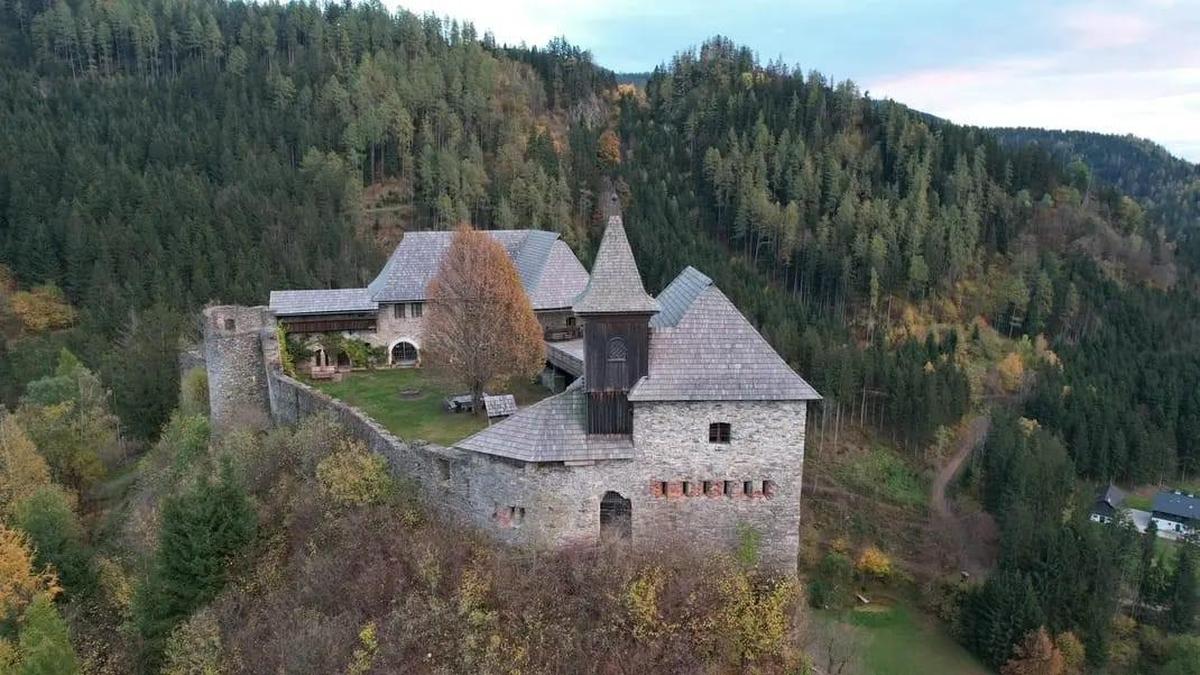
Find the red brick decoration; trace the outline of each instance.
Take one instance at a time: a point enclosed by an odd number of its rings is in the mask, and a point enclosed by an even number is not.
[[[752,481],[730,480],[689,481],[651,481],[648,486],[652,497],[694,497],[698,496],[735,498],[739,497],[758,498],[773,498],[777,491],[776,483],[770,480]]]

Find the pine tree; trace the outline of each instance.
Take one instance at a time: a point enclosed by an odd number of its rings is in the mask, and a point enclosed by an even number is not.
[[[165,640],[178,621],[213,598],[225,583],[230,559],[251,541],[255,528],[255,515],[246,494],[234,480],[231,465],[223,461],[219,479],[215,482],[205,476],[191,490],[167,500],[163,507],[159,544],[150,578],[140,590],[136,603],[139,630],[146,639],[148,655],[153,661],[161,652]]]
[[[1197,568],[1195,558],[1194,545],[1185,542],[1180,550],[1171,586],[1167,619],[1167,624],[1172,630],[1182,633],[1190,632],[1195,625],[1197,611],[1200,607],[1200,591],[1198,591]]]

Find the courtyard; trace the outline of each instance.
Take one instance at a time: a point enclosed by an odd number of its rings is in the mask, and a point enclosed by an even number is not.
[[[477,416],[468,412],[454,413],[444,409],[444,398],[463,393],[462,388],[444,384],[425,370],[416,368],[397,368],[359,371],[346,374],[341,381],[309,381],[318,389],[363,411],[400,438],[406,440],[424,440],[441,445],[448,446],[486,427],[487,419],[482,413]],[[489,394],[514,394],[519,408],[523,408],[548,396],[552,393],[535,381],[513,380],[507,387],[488,390]]]

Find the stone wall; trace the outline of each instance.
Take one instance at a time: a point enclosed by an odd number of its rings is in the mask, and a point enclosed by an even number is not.
[[[611,490],[631,501],[633,540],[644,550],[689,545],[728,551],[738,544],[742,531],[747,525],[762,535],[761,552],[764,565],[789,573],[795,570],[799,547],[800,502],[806,410],[805,402],[637,403],[634,415],[635,458],[571,466],[559,464],[523,464],[465,452],[469,482],[466,494],[469,518],[502,541],[539,546],[596,542],[600,537],[599,511],[602,495]],[[731,424],[731,443],[708,443],[708,423],[723,422]]]
[[[312,415],[328,414],[354,438],[364,442],[371,450],[387,458],[393,474],[404,481],[406,486],[417,491],[422,502],[443,515],[460,520],[473,520],[464,508],[470,481],[468,459],[462,451],[422,442],[406,443],[361,411],[310,386],[278,372],[271,373],[271,405],[276,422],[283,424],[295,424]]]

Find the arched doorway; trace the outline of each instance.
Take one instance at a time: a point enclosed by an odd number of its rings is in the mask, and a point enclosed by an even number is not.
[[[318,346],[313,353],[314,365],[319,368],[329,365],[326,351],[322,347]]]
[[[632,533],[631,504],[630,500],[613,491],[608,491],[603,496],[600,503],[599,515],[601,536],[602,540],[626,540],[631,539]]]
[[[352,367],[352,363],[349,354],[344,351],[338,351],[336,358],[336,364],[339,370],[350,370]]]
[[[391,364],[397,366],[416,366],[418,359],[418,351],[415,345],[410,342],[402,340],[394,344],[391,349]]]

